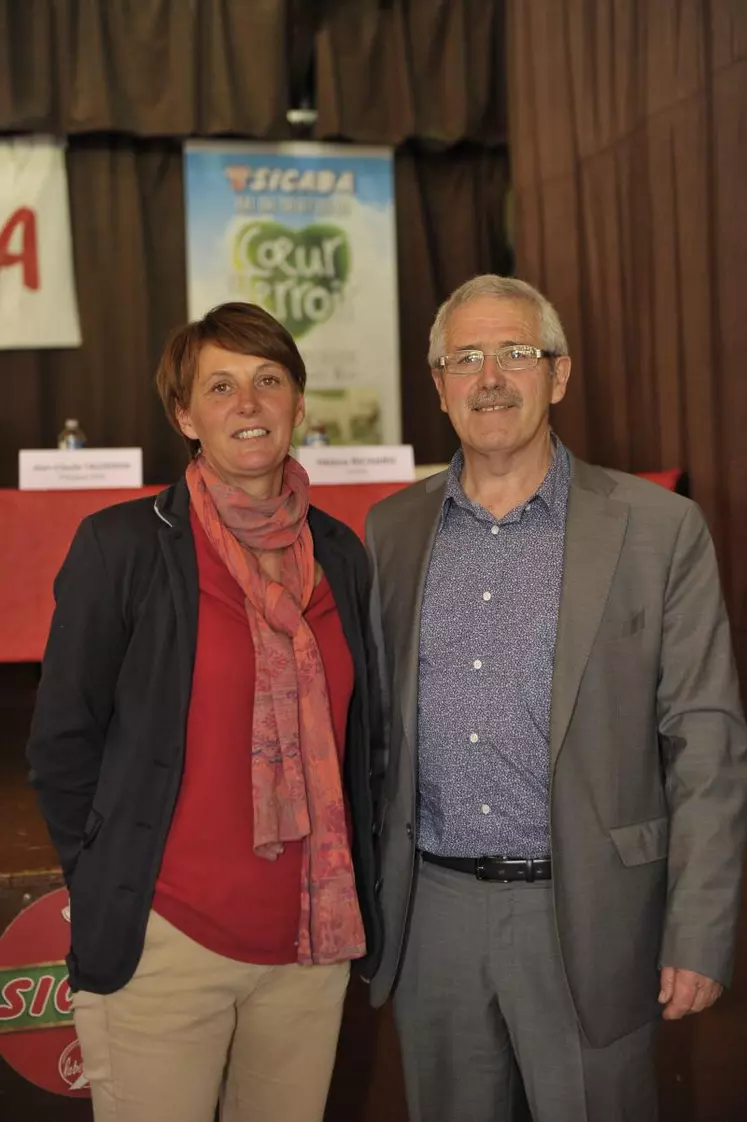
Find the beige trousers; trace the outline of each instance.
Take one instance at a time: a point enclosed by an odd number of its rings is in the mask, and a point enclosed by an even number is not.
[[[110,996],[81,991],[75,994],[75,1023],[82,1050],[85,1073],[90,1081],[96,1122],[212,1122],[219,1100],[221,1122],[322,1122],[333,1067],[350,964],[305,967],[297,965],[261,966],[237,962],[206,950],[152,911],[149,920],[143,956],[130,983]]]

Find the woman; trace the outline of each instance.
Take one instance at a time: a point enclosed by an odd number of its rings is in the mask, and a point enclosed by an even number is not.
[[[292,432],[304,416],[305,365],[289,333],[260,307],[234,302],[175,332],[162,356],[156,382],[169,419],[187,439],[193,456],[183,479],[156,497],[109,507],[82,522],[55,585],[56,603],[28,750],[35,786],[70,889],[72,938],[69,966],[76,1021],[97,1122],[211,1122],[219,1096],[224,1122],[317,1122],[323,1117],[351,960],[368,972],[378,952],[370,787],[374,664],[366,637],[368,569],[364,548],[349,528],[309,505],[307,475],[289,454]]]

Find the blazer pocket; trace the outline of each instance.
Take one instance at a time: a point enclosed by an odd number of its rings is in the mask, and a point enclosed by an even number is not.
[[[383,834],[389,803],[386,798],[382,798],[376,810],[373,825],[373,833],[374,837],[378,837]]]
[[[669,820],[667,816],[662,816],[650,820],[610,829],[610,835],[622,862],[627,867],[635,866],[664,859],[668,853]]]
[[[646,610],[643,608],[625,617],[611,618],[604,620],[600,629],[600,634],[605,641],[614,641],[631,638],[646,629]]]
[[[103,822],[103,816],[93,808],[89,814],[85,827],[82,842],[82,848],[88,848],[97,836]]]

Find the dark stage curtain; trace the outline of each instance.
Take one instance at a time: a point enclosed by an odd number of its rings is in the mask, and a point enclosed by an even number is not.
[[[289,0],[21,0],[0,0],[0,131],[18,130],[67,134],[95,132],[127,132],[143,137],[230,134],[262,137],[288,135],[285,113],[287,106]]]
[[[18,447],[51,446],[65,416],[78,416],[93,445],[142,445],[146,482],[169,482],[183,468],[182,444],[163,421],[153,389],[154,367],[167,332],[186,319],[184,219],[180,138],[189,135],[284,139],[290,132],[284,116],[309,59],[316,57],[319,116],[316,137],[395,145],[404,440],[414,443],[417,460],[432,463],[450,455],[455,443],[431,385],[425,359],[429,326],[438,305],[453,287],[477,272],[505,270],[509,260],[505,227],[507,172],[503,70],[503,0],[425,0],[321,4],[303,0],[73,0],[0,0],[0,132],[44,131],[68,135],[68,164],[75,270],[84,345],[77,350],[0,351],[0,377],[8,404],[0,416],[0,486],[16,485]]]

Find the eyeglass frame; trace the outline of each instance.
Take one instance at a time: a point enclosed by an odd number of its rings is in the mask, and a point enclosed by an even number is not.
[[[440,357],[437,361],[437,366],[441,371],[457,377],[478,374],[484,369],[484,362],[487,357],[493,357],[501,370],[510,373],[520,373],[536,368],[540,360],[544,358],[552,359],[562,357],[556,353],[522,343],[506,344],[496,352],[485,351],[481,348],[465,348]],[[533,364],[520,370],[512,370],[503,366],[500,360],[500,355],[508,350],[522,348],[526,353],[526,357],[532,356],[535,360]],[[462,356],[471,355],[482,355],[482,360],[479,367],[468,370],[460,371],[447,370],[447,360],[458,355]]]

